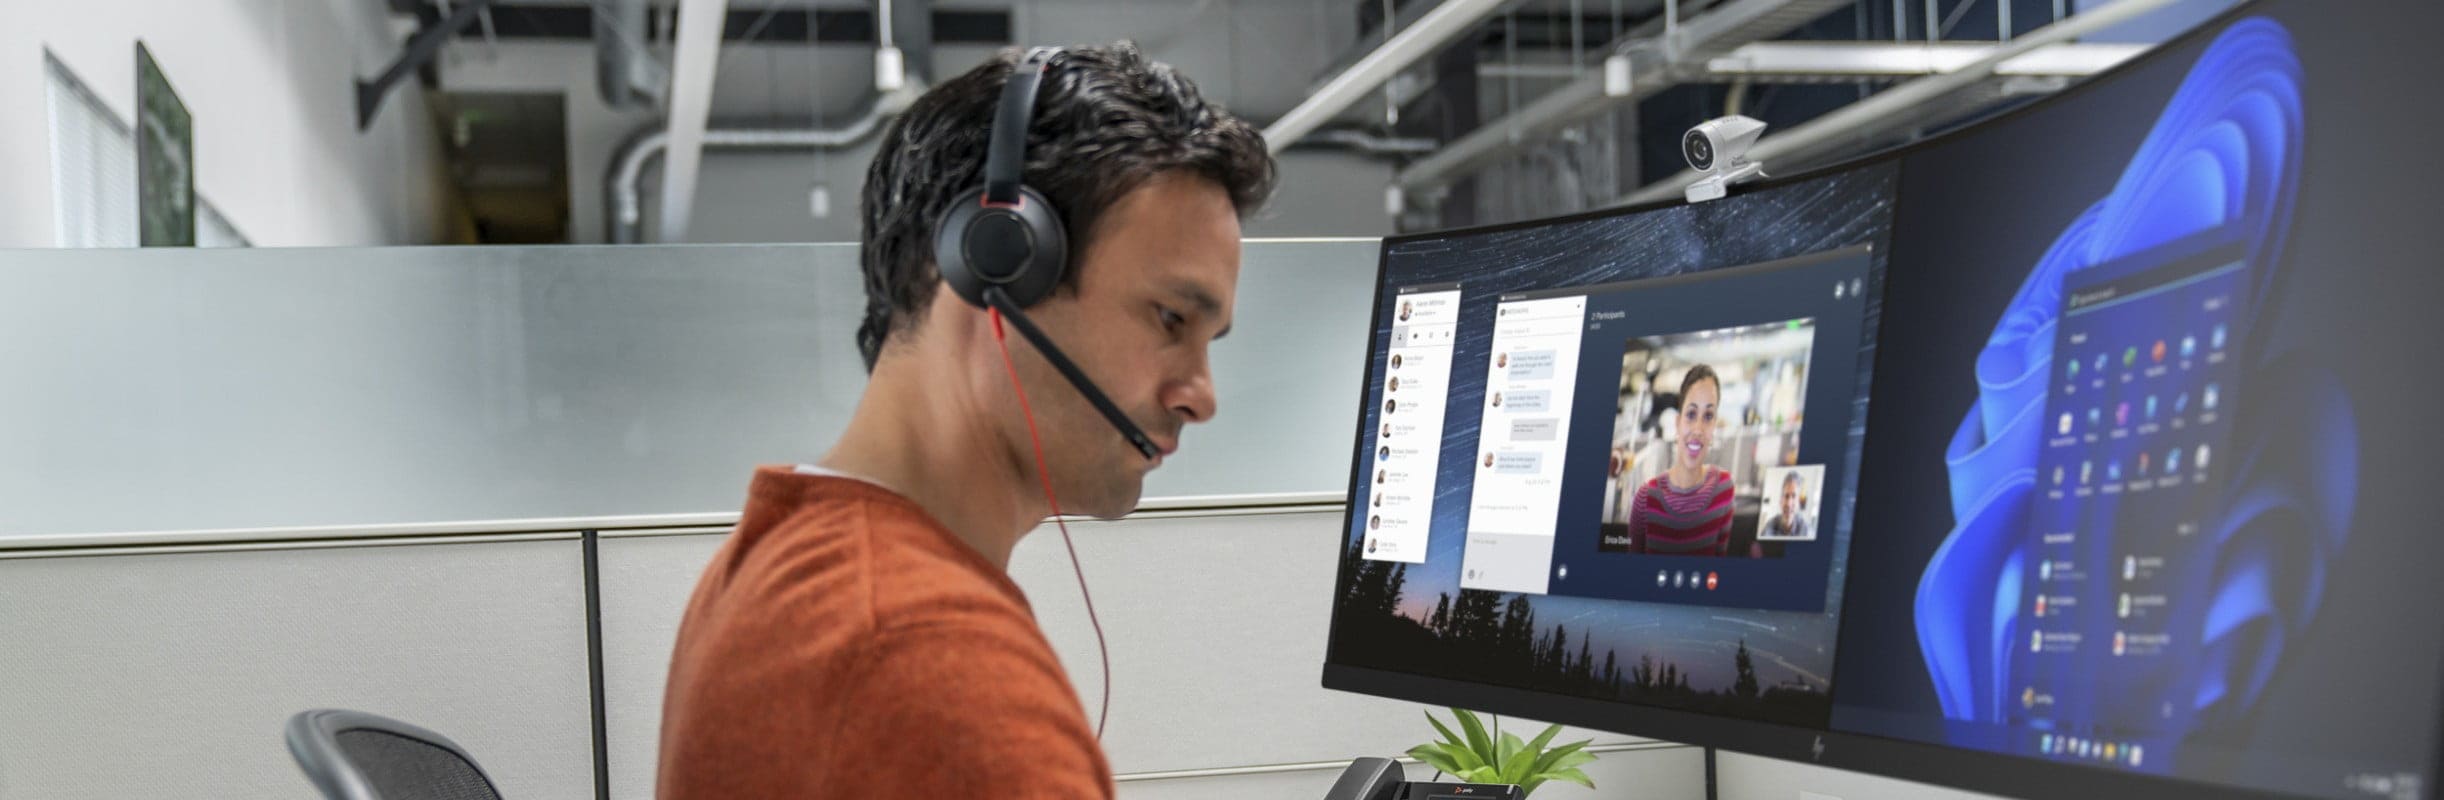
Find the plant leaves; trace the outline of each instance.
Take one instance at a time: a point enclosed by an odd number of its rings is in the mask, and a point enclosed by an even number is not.
[[[1425,716],[1433,726],[1448,742],[1465,746],[1466,740],[1454,733],[1438,719],[1432,716],[1431,711],[1425,711]]]
[[[1561,780],[1579,784],[1591,789],[1595,788],[1591,779],[1578,769],[1567,769],[1551,773],[1548,777],[1553,780]]]
[[[1455,764],[1462,771],[1489,766],[1485,761],[1474,752],[1464,746],[1456,744],[1443,743],[1436,746],[1451,757]],[[1450,770],[1445,770],[1449,772],[1457,772]]]
[[[1523,797],[1532,795],[1536,787],[1537,787],[1548,781],[1543,777],[1529,777],[1527,781],[1521,784],[1521,793]]]
[[[1462,769],[1451,756],[1432,744],[1416,746],[1408,751],[1408,755],[1429,766],[1447,773],[1457,773]]]
[[[1522,748],[1517,750],[1502,762],[1499,771],[1502,777],[1500,782],[1516,784],[1531,776],[1530,769],[1537,760],[1538,752]],[[1515,735],[1505,734],[1513,742],[1517,741]]]
[[[1490,766],[1482,766],[1460,774],[1463,781],[1470,783],[1499,783],[1499,777],[1494,768]]]
[[[1474,713],[1457,707],[1451,709],[1455,714],[1467,736],[1467,747],[1479,756],[1480,761],[1498,761],[1498,755],[1491,739],[1487,734],[1484,726]]]
[[[1497,762],[1507,764],[1515,755],[1523,750],[1525,746],[1523,741],[1514,734],[1507,732],[1500,734],[1501,739],[1496,759]],[[1509,769],[1505,769],[1505,774],[1511,774]]]
[[[1555,765],[1570,754],[1577,753],[1589,744],[1592,740],[1583,740],[1557,747],[1543,753],[1535,762],[1531,770],[1535,775],[1562,768]]]
[[[1562,726],[1558,724],[1553,724],[1527,744],[1527,748],[1542,753],[1552,738],[1560,732]]]
[[[1582,751],[1575,751],[1567,754],[1557,761],[1544,767],[1543,772],[1549,772],[1567,769],[1595,761],[1596,755]]]

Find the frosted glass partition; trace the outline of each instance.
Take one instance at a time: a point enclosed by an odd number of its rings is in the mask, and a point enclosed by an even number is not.
[[[45,534],[354,525],[735,511],[752,464],[810,459],[843,427],[865,376],[852,339],[863,305],[854,245],[172,250],[37,250],[0,252],[0,495],[0,542]],[[1182,453],[1149,480],[1148,497],[1341,491],[1346,475],[1376,251],[1374,240],[1249,242],[1234,334],[1214,350],[1221,416],[1187,434]]]

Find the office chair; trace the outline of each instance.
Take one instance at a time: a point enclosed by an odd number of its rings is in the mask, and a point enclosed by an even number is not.
[[[329,800],[499,800],[500,795],[491,781],[467,753],[444,736],[410,724],[364,712],[332,709],[302,711],[288,720],[285,737],[289,751],[318,790]]]

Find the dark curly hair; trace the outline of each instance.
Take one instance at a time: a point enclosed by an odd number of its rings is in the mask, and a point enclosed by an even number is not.
[[[1124,42],[1108,47],[1068,49],[1055,59],[1040,89],[1029,132],[1024,180],[1057,207],[1073,240],[1063,286],[1075,287],[1084,242],[1099,234],[1095,223],[1121,197],[1157,175],[1183,169],[1211,180],[1227,191],[1242,219],[1256,211],[1271,194],[1276,168],[1258,130],[1202,97],[1195,85],[1170,66],[1147,59],[1134,45]],[[1013,49],[928,91],[888,127],[867,176],[862,199],[862,264],[867,303],[856,341],[870,372],[893,332],[910,329],[940,281],[931,257],[934,231],[953,197],[980,184],[986,145],[1002,87],[1025,51]]]
[[[1695,364],[1688,369],[1682,381],[1678,403],[1685,404],[1690,393],[1696,385],[1702,382],[1711,381],[1715,383],[1719,393],[1721,389],[1721,381],[1715,370],[1705,364]]]

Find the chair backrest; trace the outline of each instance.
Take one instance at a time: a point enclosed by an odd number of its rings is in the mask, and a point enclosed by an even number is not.
[[[500,800],[495,786],[467,753],[444,736],[407,723],[364,712],[333,709],[306,710],[290,718],[285,735],[288,749],[316,788],[329,800]]]

